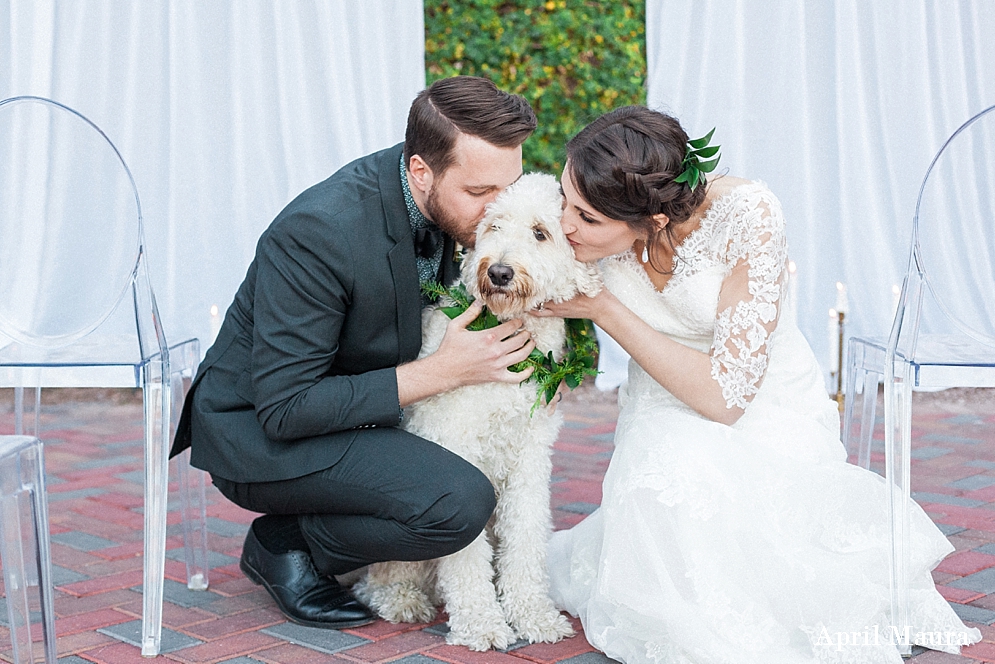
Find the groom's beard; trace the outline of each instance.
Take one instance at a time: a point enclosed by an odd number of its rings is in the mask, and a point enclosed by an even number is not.
[[[462,226],[457,219],[444,208],[437,195],[436,189],[433,185],[429,191],[425,204],[428,218],[457,242],[466,247],[473,247],[475,243],[475,225],[469,229]]]

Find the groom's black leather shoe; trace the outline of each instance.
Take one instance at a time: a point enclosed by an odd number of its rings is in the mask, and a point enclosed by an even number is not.
[[[316,569],[309,554],[302,551],[292,551],[281,554],[270,553],[260,544],[251,527],[246,538],[240,562],[240,568],[250,580],[265,587],[283,613],[293,622],[312,627],[332,629],[354,627],[372,622],[376,617],[371,611],[357,600],[334,579],[320,575]]]

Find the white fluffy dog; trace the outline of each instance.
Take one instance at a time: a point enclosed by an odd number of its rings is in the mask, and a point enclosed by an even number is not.
[[[471,462],[485,473],[497,491],[497,507],[487,529],[464,550],[441,559],[423,562],[395,562],[374,564],[355,591],[390,622],[428,622],[436,616],[433,598],[441,599],[449,615],[448,642],[480,650],[508,648],[518,637],[534,642],[556,642],[574,632],[550,600],[544,552],[551,527],[550,497],[551,449],[562,423],[562,415],[541,407],[529,416],[537,394],[534,382],[519,384],[493,383],[464,387],[423,400],[407,409],[404,429],[441,445]],[[561,228],[562,200],[555,177],[529,173],[498,196],[477,228],[475,249],[462,261],[461,280],[475,299],[480,297],[500,321],[521,317],[540,351],[562,359],[566,332],[562,318],[535,318],[524,313],[548,300],[564,301],[579,291],[592,296],[602,288],[596,267],[576,261]],[[424,311],[422,357],[436,351],[450,319],[436,306]]]

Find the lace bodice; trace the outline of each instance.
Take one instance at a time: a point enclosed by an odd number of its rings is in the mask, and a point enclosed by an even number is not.
[[[711,376],[720,385],[727,408],[745,408],[759,389],[767,370],[772,334],[776,327],[786,279],[787,250],[783,215],[779,201],[762,182],[749,182],[735,187],[715,200],[704,216],[699,227],[690,233],[677,250],[673,276],[662,291],[657,291],[632,251],[603,259],[601,265],[606,285],[625,304],[655,329],[690,347],[709,353],[711,360]]]

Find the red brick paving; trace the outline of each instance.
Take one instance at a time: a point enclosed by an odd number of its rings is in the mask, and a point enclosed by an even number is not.
[[[216,662],[231,659],[273,646],[281,642],[279,638],[273,637],[261,632],[252,631],[230,636],[226,636],[217,640],[185,648],[172,652],[170,656],[182,662]]]
[[[368,644],[355,647],[348,650],[348,656],[364,662],[378,662],[387,661],[440,646],[444,641],[443,637],[421,631],[412,631],[399,634],[390,635]]]
[[[317,662],[325,663],[332,662],[347,662],[354,664],[356,660],[348,659],[343,656],[317,652],[313,649],[288,643],[284,644],[275,647],[254,652],[251,659],[255,659],[272,664],[313,664]]]
[[[51,532],[67,539],[52,544],[53,561],[63,578],[55,593],[59,657],[76,656],[71,662],[142,663],[138,648],[111,635],[115,626],[134,622],[141,616],[141,479],[135,479],[142,466],[140,401],[130,392],[50,390],[43,394],[42,425],[49,479]],[[561,664],[576,657],[590,664],[599,659],[573,619],[578,635],[557,644],[526,645],[503,652],[478,653],[446,644],[443,636],[423,625],[394,625],[381,621],[343,633],[363,640],[332,654],[279,635],[285,622],[264,590],[245,579],[236,566],[244,531],[255,515],[231,504],[209,486],[210,550],[232,558],[211,569],[211,587],[204,601],[188,607],[166,600],[163,611],[165,636],[196,639],[196,643],[164,653],[160,658],[177,662],[265,662],[273,664],[324,662],[423,664],[440,661],[455,664]],[[946,449],[939,457],[913,460],[913,490],[982,502],[974,508],[921,500],[930,516],[945,527],[957,550],[934,570],[934,578],[946,598],[982,622],[984,642],[966,649],[961,657],[926,650],[913,656],[913,664],[995,663],[995,588],[963,589],[948,584],[995,566],[995,485],[982,486],[989,477],[995,483],[995,404],[988,393],[951,393],[916,396],[915,446]],[[612,396],[584,389],[563,402],[566,422],[555,451],[552,494],[556,528],[566,527],[582,520],[586,511],[601,501],[601,480],[609,461],[616,411]],[[12,433],[12,392],[0,389],[0,432]],[[177,513],[172,512],[168,549],[182,548]],[[185,572],[182,562],[167,560],[167,579],[183,581]],[[0,659],[10,660],[9,632],[0,624]],[[94,536],[109,541],[109,546],[83,551]],[[880,468],[884,458],[876,449],[871,462]],[[58,499],[65,492],[81,492],[80,496]]]
[[[961,604],[969,604],[984,597],[985,594],[970,590],[959,589],[946,586],[939,586],[938,588],[942,596],[950,602]]]
[[[942,572],[959,576],[965,576],[990,567],[995,566],[995,556],[974,551],[962,551],[950,555],[937,566],[936,570]]]

